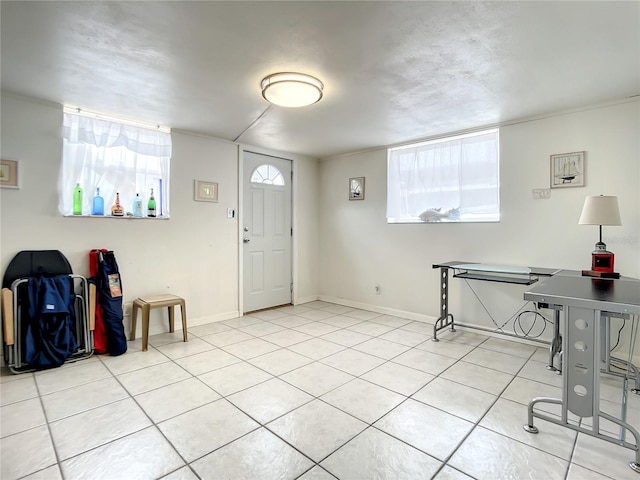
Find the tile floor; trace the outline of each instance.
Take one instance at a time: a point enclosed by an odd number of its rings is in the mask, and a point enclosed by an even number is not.
[[[189,328],[190,342],[182,343],[181,333],[152,336],[148,352],[140,352],[140,340],[129,342],[128,353],[119,357],[98,356],[50,371],[1,377],[1,479],[167,479],[258,480],[279,479],[321,480],[330,479],[528,479],[553,480],[640,479],[626,464],[633,459],[633,451],[536,419],[540,434],[525,433],[526,405],[533,396],[559,396],[561,378],[545,369],[546,350],[504,339],[491,338],[466,331],[443,333],[440,342],[431,342],[432,325],[318,301],[308,304],[258,312],[241,318]],[[603,409],[615,411],[619,395],[617,382],[603,377]],[[628,419],[640,428],[640,398],[631,396]],[[602,426],[616,432],[610,423]]]

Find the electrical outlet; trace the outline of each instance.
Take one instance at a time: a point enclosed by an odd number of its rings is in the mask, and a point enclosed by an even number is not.
[[[127,304],[123,305],[123,316],[126,317],[131,317],[132,313],[132,305],[130,304]]]
[[[381,286],[378,284],[377,283],[374,287],[375,293],[376,295],[380,295],[381,293]]]

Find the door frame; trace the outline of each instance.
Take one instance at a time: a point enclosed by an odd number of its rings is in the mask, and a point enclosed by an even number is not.
[[[238,233],[237,237],[238,243],[238,307],[239,315],[244,315],[244,260],[243,247],[244,203],[244,171],[245,153],[250,153],[283,159],[291,162],[292,177],[291,182],[291,224],[292,232],[291,257],[291,280],[292,284],[291,301],[293,305],[297,304],[298,253],[297,232],[297,224],[296,220],[297,212],[296,204],[297,194],[297,177],[296,172],[297,162],[294,155],[262,148],[253,147],[245,145],[240,145],[238,153],[239,158],[238,165]]]

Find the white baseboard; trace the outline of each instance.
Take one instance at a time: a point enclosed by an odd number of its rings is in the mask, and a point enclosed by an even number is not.
[[[313,296],[309,296],[298,298],[297,298],[294,304],[295,305],[300,305],[306,303],[308,303],[319,300],[319,296],[317,295],[311,295]]]
[[[432,324],[436,322],[437,318],[433,316],[384,307],[358,302],[348,300],[336,297],[321,295],[318,298],[323,301],[376,312],[427,323]],[[521,337],[514,337],[505,335],[498,332],[494,332],[483,330],[483,326],[470,323],[466,323],[463,325],[455,324],[456,329],[464,330],[481,335],[497,338],[508,339],[531,345],[538,347],[545,347],[545,345],[538,342],[534,342]],[[446,331],[444,329],[438,333],[441,334]]]
[[[217,314],[194,318],[188,318],[187,321],[188,328],[231,319],[238,318],[240,315],[239,311],[235,311],[225,312]],[[149,332],[149,336],[168,332],[168,325],[166,319],[163,318],[163,321],[150,321]],[[177,314],[174,321],[175,331],[182,331],[182,324],[180,315]],[[124,324],[125,330],[128,338],[131,326],[131,321],[130,317],[124,317]],[[142,331],[141,319],[139,319],[136,326],[136,338],[140,338]]]
[[[323,301],[371,311],[399,317],[423,322],[433,324],[437,319],[436,317],[397,309],[362,303],[331,296],[320,295],[318,299]]]
[[[206,324],[216,322],[237,318],[241,316],[240,312],[237,310],[235,311],[225,312],[213,315],[210,315],[193,319],[191,318],[188,319],[188,326],[197,326]]]

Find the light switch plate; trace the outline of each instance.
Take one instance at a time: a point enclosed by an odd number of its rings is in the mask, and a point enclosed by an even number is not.
[[[231,208],[228,208],[227,211],[227,218],[235,218],[235,210]]]
[[[541,189],[532,189],[532,197],[534,200],[537,199],[549,199],[551,194],[551,189],[549,188],[543,188]]]

